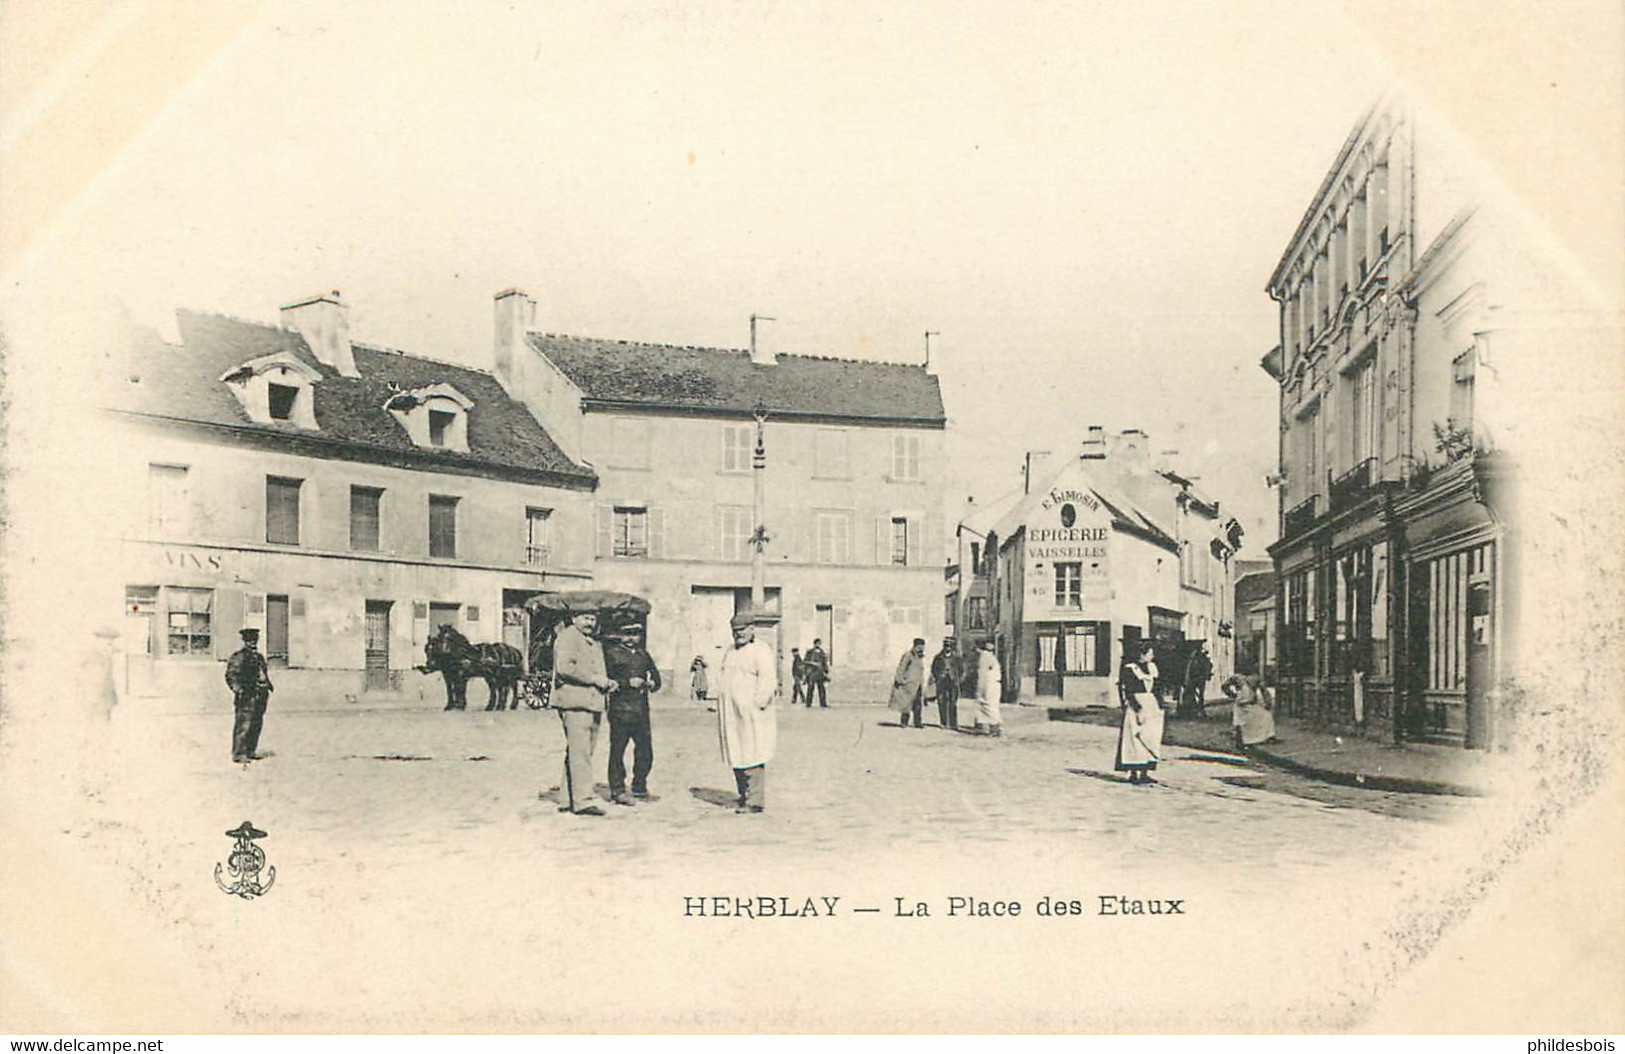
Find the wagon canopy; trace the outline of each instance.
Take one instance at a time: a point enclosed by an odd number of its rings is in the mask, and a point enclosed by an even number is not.
[[[582,590],[565,592],[543,593],[528,599],[525,604],[526,609],[534,613],[546,613],[554,615],[571,615],[588,612],[600,613],[610,612],[641,616],[649,614],[651,604],[643,598],[635,595],[602,590]]]

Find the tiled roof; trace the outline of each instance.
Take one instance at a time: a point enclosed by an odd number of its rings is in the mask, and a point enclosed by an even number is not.
[[[1086,478],[1084,484],[1100,501],[1111,516],[1113,529],[1137,535],[1160,546],[1177,550],[1178,544],[1169,531],[1131,502]],[[993,529],[1002,544],[1024,525],[1034,509],[1043,499],[1053,485],[1074,466],[1064,463],[1044,477],[1041,485],[1034,486],[1029,494],[1019,496],[1016,502],[1004,509]]]
[[[533,333],[527,335],[531,346],[555,364],[584,394],[587,407],[645,406],[654,409],[749,414],[759,401],[778,417],[799,416],[944,426],[945,416],[938,379],[922,366],[789,355],[780,355],[774,365],[754,365],[747,351],[639,343]]]
[[[1275,590],[1275,575],[1272,569],[1246,573],[1237,578],[1234,585],[1234,597],[1237,606],[1248,605],[1272,596]]]
[[[358,378],[345,377],[318,361],[299,333],[260,323],[184,310],[177,313],[182,344],[178,348],[146,334],[130,340],[127,378],[112,392],[109,408],[152,416],[233,428],[270,437],[278,434],[347,446],[357,455],[394,457],[451,471],[545,473],[590,486],[596,478],[591,469],[571,461],[523,405],[509,397],[491,373],[362,344],[352,344]],[[321,379],[311,386],[318,433],[281,423],[252,422],[220,376],[248,360],[279,352],[289,353],[321,372]],[[468,452],[417,447],[384,405],[395,390],[420,388],[441,383],[450,384],[475,403],[468,415]]]

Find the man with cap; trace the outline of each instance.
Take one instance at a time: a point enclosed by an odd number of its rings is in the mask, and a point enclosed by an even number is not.
[[[915,728],[923,727],[922,715],[923,685],[926,668],[924,638],[915,638],[910,648],[900,659],[894,679],[890,700],[891,708],[899,712],[899,727],[908,727],[911,716]]]
[[[656,800],[648,791],[647,782],[654,759],[650,721],[649,693],[661,690],[662,681],[657,668],[644,645],[644,632],[641,626],[632,624],[604,634],[603,648],[607,674],[618,687],[608,697],[607,706],[610,741],[608,775],[611,799],[615,804],[631,806],[635,799]],[[631,795],[627,796],[625,754],[628,741],[634,748]]]
[[[718,679],[718,729],[723,762],[734,769],[738,799],[736,812],[762,813],[765,808],[765,764],[772,759],[776,746],[776,712],[773,704],[778,687],[775,656],[768,644],[755,640],[755,623],[749,614],[740,613],[731,620],[733,646],[723,656]]]
[[[943,640],[940,650],[931,662],[931,679],[935,686],[937,706],[940,726],[948,730],[957,730],[957,705],[963,673],[962,664],[957,652],[956,642],[951,636]]]
[[[619,687],[607,674],[603,651],[597,639],[597,613],[588,611],[579,613],[557,633],[554,645],[554,682],[550,698],[552,707],[558,711],[566,740],[563,777],[560,786],[560,810],[580,815],[603,816],[605,812],[594,803],[592,760],[605,708],[605,698]]]
[[[267,660],[258,650],[259,629],[245,628],[239,632],[244,645],[228,658],[224,678],[234,697],[234,721],[232,745],[233,762],[248,763],[258,757],[257,748],[269,692],[274,690],[269,678]]]
[[[827,708],[827,684],[829,680],[830,664],[828,656],[822,647],[821,639],[815,639],[811,647],[803,658],[803,674],[806,682],[804,698],[808,709],[812,706],[813,693],[817,693],[820,708]]]

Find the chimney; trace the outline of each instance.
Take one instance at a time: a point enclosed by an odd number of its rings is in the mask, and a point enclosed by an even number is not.
[[[925,349],[924,370],[928,376],[939,376],[941,352],[939,348],[933,355],[932,337],[940,337],[940,333],[936,331],[925,331]]]
[[[1035,479],[1041,472],[1051,455],[1051,451],[1030,451],[1025,454],[1024,475],[1024,493],[1031,494]]]
[[[281,324],[283,328],[299,333],[319,361],[347,377],[358,377],[348,330],[347,308],[338,289],[328,294],[313,296],[281,307]]]
[[[767,322],[776,321],[772,317],[753,314],[750,317],[750,357],[753,364],[767,366],[777,365],[777,353],[773,350],[771,340],[763,335],[759,335],[758,321]]]
[[[1080,458],[1086,460],[1104,460],[1107,455],[1107,448],[1103,425],[1092,424],[1088,426],[1087,435],[1082,445]]]
[[[1109,453],[1113,459],[1131,463],[1142,464],[1146,461],[1148,437],[1141,429],[1125,429],[1115,438]]]
[[[536,303],[524,292],[516,287],[496,293],[494,300],[493,374],[510,396],[516,396],[520,388],[520,372],[524,369],[525,335],[534,325]]]

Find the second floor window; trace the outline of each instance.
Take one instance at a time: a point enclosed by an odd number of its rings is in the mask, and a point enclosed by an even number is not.
[[[966,600],[965,615],[965,629],[979,630],[988,628],[988,603],[986,597],[971,597]]]
[[[439,558],[455,558],[457,554],[457,510],[459,499],[452,496],[430,495],[429,500],[429,556]]]
[[[612,556],[623,558],[647,558],[649,554],[648,537],[648,516],[646,508],[616,507],[613,511],[612,524]]]
[[[1365,363],[1349,376],[1350,425],[1349,470],[1375,455],[1375,430],[1377,417],[1375,399],[1375,357],[1366,359]]]
[[[1471,433],[1474,426],[1474,394],[1477,354],[1475,349],[1458,356],[1453,363],[1453,384],[1450,396],[1449,412],[1450,424],[1455,430]]]
[[[184,536],[189,526],[188,505],[188,469],[184,466],[159,464],[149,464],[149,531],[152,536],[160,538]]]
[[[551,556],[551,518],[552,510],[544,508],[528,507],[526,511],[526,563],[535,567],[549,564]]]
[[[1062,562],[1054,564],[1054,606],[1060,608],[1081,609],[1081,562]]]
[[[380,510],[382,489],[362,486],[352,486],[350,490],[350,549],[358,551],[378,551],[380,547]]]
[[[898,481],[918,481],[920,477],[920,438],[916,435],[895,435],[893,439],[893,446],[891,478]]]
[[[746,507],[723,507],[720,511],[720,559],[727,561],[748,561],[751,557],[750,539],[754,529],[752,508]]]
[[[302,479],[268,476],[266,480],[266,539],[267,543],[295,545],[300,544],[300,496]]]
[[[747,425],[723,425],[723,456],[722,471],[732,473],[748,472],[752,467],[752,459],[754,447],[754,427]]]
[[[816,515],[816,559],[819,564],[846,564],[851,562],[850,547],[851,519],[849,514],[842,512],[823,512]]]
[[[909,527],[908,520],[904,517],[892,517],[890,521],[890,563],[894,565],[907,565],[909,550]]]

